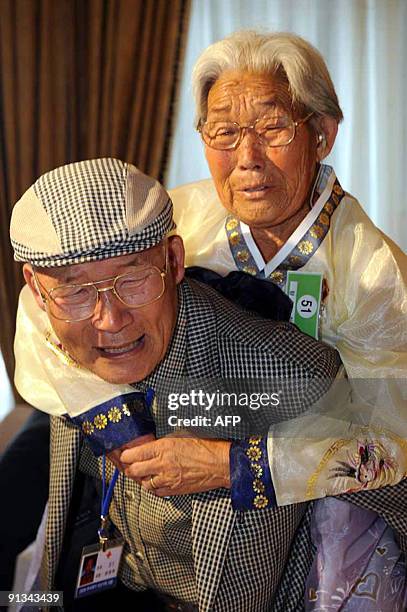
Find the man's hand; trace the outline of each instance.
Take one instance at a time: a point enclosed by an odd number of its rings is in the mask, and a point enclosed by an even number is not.
[[[160,496],[178,495],[201,492],[221,487],[230,488],[230,479],[229,456],[230,442],[222,440],[214,440],[171,435],[123,451],[120,456],[120,463],[125,467],[124,471],[125,475],[137,481],[145,488]]]

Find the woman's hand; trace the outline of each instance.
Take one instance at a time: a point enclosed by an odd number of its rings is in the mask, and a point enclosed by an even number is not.
[[[123,451],[120,456],[119,462],[124,468],[125,475],[135,480],[146,489],[152,491],[159,496],[165,496],[187,494],[201,492],[221,487],[230,488],[229,441],[197,438],[179,434],[171,435],[155,440],[136,445]]]
[[[107,456],[118,469],[123,472],[127,466],[121,463],[120,458],[121,454],[123,450],[133,448],[155,440],[155,435],[151,433],[137,438],[127,443],[121,447],[109,453]]]

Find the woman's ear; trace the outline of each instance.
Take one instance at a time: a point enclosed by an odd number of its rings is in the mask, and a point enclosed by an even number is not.
[[[45,310],[45,300],[42,296],[40,289],[31,264],[25,263],[23,267],[23,275],[26,282],[33,294],[39,307],[43,310]]]
[[[330,153],[335,141],[338,129],[338,122],[332,117],[325,115],[323,115],[316,120],[314,124],[317,135],[317,155],[318,161],[322,161]]]

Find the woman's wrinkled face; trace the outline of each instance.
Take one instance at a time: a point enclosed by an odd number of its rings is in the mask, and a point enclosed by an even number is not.
[[[249,226],[259,228],[270,228],[284,223],[296,214],[303,206],[307,206],[317,164],[317,136],[307,121],[306,123],[297,127],[295,138],[289,145],[276,148],[268,147],[261,142],[254,130],[246,130],[238,148],[234,150],[216,150],[205,145],[206,158],[220,198],[224,206]],[[256,120],[266,115],[288,115],[295,120],[303,118],[292,114],[292,105],[287,83],[271,75],[243,72],[225,72],[215,83],[209,91],[207,121],[234,121],[243,126],[253,125]]]

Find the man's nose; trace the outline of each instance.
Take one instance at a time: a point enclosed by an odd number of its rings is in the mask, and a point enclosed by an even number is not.
[[[98,296],[98,301],[96,305],[92,319],[92,323],[95,328],[101,331],[106,331],[112,333],[116,333],[125,327],[133,319],[128,307],[121,303],[111,290],[100,292]]]
[[[266,147],[252,126],[244,129],[244,132],[241,141],[237,150],[239,168],[244,170],[246,169],[251,170],[255,169],[260,170],[264,169],[266,161]]]

